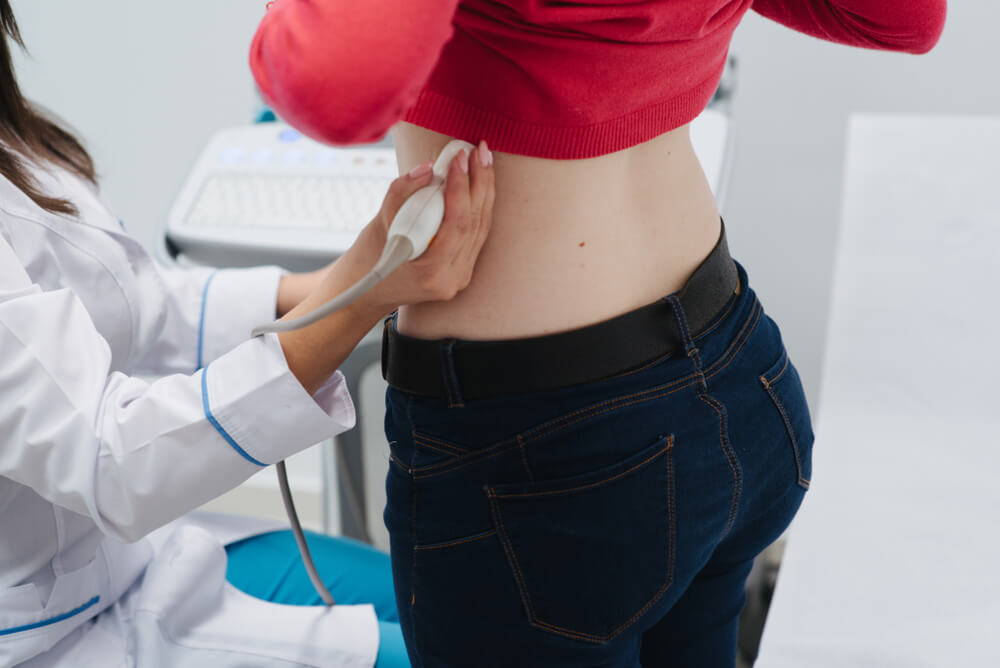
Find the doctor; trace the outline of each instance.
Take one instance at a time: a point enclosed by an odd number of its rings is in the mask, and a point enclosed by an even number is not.
[[[8,41],[21,42],[8,0],[0,4],[0,221],[0,666],[253,666],[258,665],[373,666],[380,645],[377,618],[372,605],[292,606],[262,601],[226,583],[226,553],[218,538],[204,529],[176,522],[149,540],[148,535],[270,465],[354,425],[354,408],[337,367],[371,327],[401,304],[451,298],[467,284],[490,224],[493,195],[491,155],[484,145],[452,162],[446,195],[446,217],[436,242],[424,256],[400,269],[358,303],[302,331],[247,340],[252,327],[289,311],[296,316],[331,298],[366,273],[380,253],[388,223],[408,195],[431,180],[429,164],[394,181],[381,210],[344,257],[315,275],[285,275],[278,269],[164,271],[122,227],[100,198],[90,157],[70,134],[37,112],[21,95],[12,70]],[[248,562],[272,581],[283,567],[252,553]],[[354,574],[339,561],[318,566],[349,586]],[[387,562],[383,572],[385,596],[392,599]],[[136,374],[166,375],[150,385]],[[363,592],[346,603],[371,601]],[[317,555],[338,553],[327,544]]]

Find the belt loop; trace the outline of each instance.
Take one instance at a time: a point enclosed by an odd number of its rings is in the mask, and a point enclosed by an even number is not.
[[[464,407],[464,402],[458,377],[456,371],[454,361],[454,348],[456,344],[456,340],[450,339],[441,342],[440,349],[442,368],[442,375],[449,405],[450,408],[460,408]]]
[[[665,299],[670,305],[683,343],[686,356],[691,360],[695,371],[698,376],[700,388],[703,392],[707,389],[700,356],[700,352],[692,338],[686,314],[682,305],[676,294],[670,294]]]

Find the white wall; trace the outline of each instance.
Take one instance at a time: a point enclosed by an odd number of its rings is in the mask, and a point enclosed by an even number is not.
[[[948,25],[936,50],[920,57],[849,49],[805,37],[751,14],[738,31],[733,48],[741,62],[737,154],[726,213],[733,251],[748,268],[752,282],[773,317],[781,324],[789,350],[799,367],[814,407],[817,402],[820,368],[826,329],[833,255],[839,217],[847,114],[856,111],[968,114],[1000,114],[1000,85],[996,31],[1000,21],[1000,4],[992,0],[958,0],[950,3]],[[921,276],[913,276],[913,290],[920,290]]]
[[[839,210],[846,117],[852,111],[902,111],[918,113],[1000,114],[1000,91],[994,69],[998,59],[993,43],[1000,20],[1000,4],[989,0],[963,0],[952,4],[949,26],[939,47],[929,56],[917,57],[852,50],[809,39],[750,15],[738,32],[733,48],[741,62],[737,157],[726,214],[733,250],[745,264],[769,311],[781,324],[815,405],[826,325],[833,254]],[[250,121],[257,105],[246,62],[249,39],[264,8],[264,0],[174,0],[167,2],[116,0],[14,0],[13,4],[33,59],[17,59],[25,92],[65,117],[85,138],[99,165],[105,189],[132,231],[148,244],[154,240],[188,168],[213,129]]]
[[[168,2],[137,0],[13,0],[12,4],[30,55],[16,58],[21,85],[27,95],[57,113],[78,131],[97,163],[104,191],[132,232],[148,245],[159,234],[173,199],[203,145],[217,128],[251,122],[258,103],[247,62],[251,37],[264,10],[265,0],[172,0]]]

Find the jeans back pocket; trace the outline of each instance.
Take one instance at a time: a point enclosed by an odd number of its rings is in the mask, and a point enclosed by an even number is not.
[[[781,356],[775,364],[760,376],[760,380],[780,415],[789,438],[797,476],[797,484],[804,489],[809,489],[811,478],[811,457],[814,438],[807,402],[798,373],[788,356],[786,351],[783,347]]]
[[[592,642],[607,642],[632,625],[658,601],[670,587],[673,577],[675,542],[673,436],[668,436],[621,462],[587,474],[556,480],[486,487],[496,527],[531,625],[559,635]]]

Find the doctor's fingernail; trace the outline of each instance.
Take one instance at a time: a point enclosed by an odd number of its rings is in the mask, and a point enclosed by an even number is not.
[[[433,170],[433,162],[426,162],[418,165],[411,170],[408,174],[409,178],[416,179],[421,177]]]
[[[464,173],[469,173],[469,152],[463,149],[459,154],[458,158],[460,167]]]
[[[489,149],[485,140],[481,140],[478,148],[478,152],[482,166],[487,167],[493,163],[493,157],[492,153]]]

